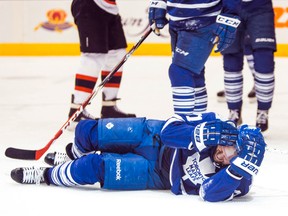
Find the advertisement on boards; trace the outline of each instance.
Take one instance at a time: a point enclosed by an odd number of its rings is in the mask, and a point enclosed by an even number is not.
[[[71,0],[43,0],[39,1],[21,0],[0,0],[0,7],[5,9],[0,14],[1,19],[0,26],[2,30],[0,36],[0,55],[79,55],[79,42],[78,33],[71,12]],[[136,43],[149,27],[148,18],[148,13],[149,1],[145,0],[118,0],[117,2],[122,20],[124,30],[129,47]],[[275,13],[275,25],[277,44],[277,51],[276,55],[283,56],[288,56],[288,0],[273,0],[273,4]],[[157,36],[153,33],[146,39],[138,53],[140,55],[170,55],[170,49],[168,27],[166,26],[161,32],[161,36]]]

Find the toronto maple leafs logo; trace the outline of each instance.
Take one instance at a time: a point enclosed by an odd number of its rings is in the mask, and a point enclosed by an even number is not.
[[[215,167],[212,162],[210,158],[211,157],[205,157],[205,158],[201,160],[200,158],[200,154],[197,152],[194,153],[194,154],[188,157],[187,158],[186,162],[183,166],[183,169],[185,174],[182,178],[184,181],[188,179],[196,185],[198,184],[202,184],[205,179],[208,178],[207,174],[215,173]]]
[[[105,127],[110,130],[111,129],[115,126],[114,125],[112,122],[110,122],[106,124]]]

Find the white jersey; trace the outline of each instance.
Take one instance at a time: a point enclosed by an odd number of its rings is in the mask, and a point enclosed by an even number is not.
[[[116,0],[94,0],[95,3],[102,9],[111,14],[117,15],[119,12],[118,5],[117,7]]]

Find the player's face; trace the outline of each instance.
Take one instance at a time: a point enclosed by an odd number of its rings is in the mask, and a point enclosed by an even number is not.
[[[214,161],[219,164],[224,165],[228,165],[230,164],[230,160],[234,157],[238,155],[237,154],[236,150],[234,146],[222,146],[218,145],[216,149],[213,157]]]

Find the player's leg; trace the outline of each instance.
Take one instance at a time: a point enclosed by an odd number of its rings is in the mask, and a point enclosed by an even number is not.
[[[256,124],[257,127],[261,128],[262,131],[266,131],[268,128],[268,113],[272,105],[273,98],[274,94],[275,83],[274,70],[274,51],[270,49],[256,49],[254,53],[255,57],[255,85],[256,95],[258,103],[257,111]]]
[[[133,190],[156,189],[166,189],[170,188],[169,182],[162,177],[157,163],[151,162],[145,158],[141,156],[132,153],[122,154],[108,153],[104,153],[103,156],[104,165],[105,169],[104,172],[102,188],[106,189],[121,190]]]
[[[156,189],[167,189],[171,187],[167,179],[162,177],[157,163],[151,163],[143,157],[132,153],[124,154],[104,153],[102,154],[91,154],[50,168],[42,167],[21,167],[11,170],[11,178],[15,181],[22,184],[38,184],[45,183],[48,185],[52,185],[69,187],[85,185],[93,185],[100,182],[100,187],[104,189],[123,190],[133,190]]]
[[[224,55],[223,56],[224,81],[224,85],[226,101],[229,110],[229,114],[228,118],[233,121],[238,125],[242,123],[242,108],[243,100],[242,102],[243,86],[243,76],[242,72],[244,63],[244,59],[243,48],[244,44],[245,28],[244,24],[241,24],[238,28],[236,37],[234,43],[220,54]]]
[[[93,153],[97,151],[105,152],[124,153],[132,152],[141,155],[150,160],[156,160],[159,150],[160,143],[159,135],[164,122],[165,121],[153,120],[147,120],[144,118],[118,118],[112,119],[107,119],[80,121],[76,128],[75,132],[74,143],[69,143],[66,147],[66,154],[57,152],[49,153],[45,156],[45,162],[51,165],[56,165],[64,162],[68,160],[79,158],[85,155]]]
[[[145,125],[145,118],[116,118],[114,119],[82,120],[77,125],[75,130],[74,143],[69,143],[66,147],[66,153],[58,152],[48,153],[45,157],[45,162],[50,165],[57,165],[69,160],[79,158],[85,155],[97,152],[98,151],[105,151],[121,153],[126,153],[139,146],[142,140],[143,133]]]
[[[205,73],[204,68],[199,75],[197,74],[193,74],[194,79],[195,83],[195,105],[194,112],[195,114],[203,112],[205,112],[207,108],[208,99],[207,98],[207,91],[205,83]]]
[[[253,86],[249,93],[248,94],[248,98],[250,103],[252,103],[256,102],[256,95],[254,81],[255,71],[254,66],[254,62],[253,49],[251,45],[250,35],[246,35],[244,39],[244,55],[246,59],[248,66],[253,77]]]
[[[123,28],[121,21],[121,17],[118,15],[110,15],[108,23],[109,26],[108,31],[108,52],[101,72],[102,80],[105,79],[109,72],[114,69],[115,66],[122,60],[126,53],[127,44]],[[119,99],[118,96],[118,92],[121,85],[123,70],[123,65],[106,84],[103,88],[103,97],[101,113],[101,118],[116,118],[133,117],[137,116],[134,114],[126,113],[120,110],[116,104]]]
[[[69,161],[51,168],[43,167],[21,167],[11,170],[11,178],[15,181],[22,184],[38,184],[45,183],[48,185],[53,185],[70,187],[74,186],[85,185],[92,185],[102,180],[104,171],[102,155],[96,154],[91,154],[75,160]]]
[[[262,131],[266,131],[268,128],[268,115],[269,111],[272,106],[275,84],[275,77],[274,72],[275,66],[274,57],[274,53],[276,50],[276,41],[274,23],[274,12],[272,7],[269,12],[266,9],[264,13],[259,13],[251,15],[250,21],[248,24],[248,28],[252,43],[254,60],[255,76],[254,78],[256,94],[258,105],[257,109],[256,124],[257,127],[261,128]]]
[[[223,55],[224,67],[224,77],[225,95],[227,104],[229,111],[229,116],[228,118],[233,121],[239,126],[242,122],[241,112],[242,108],[243,100],[242,102],[243,88],[243,76],[242,72],[243,66],[243,53],[236,53],[234,54],[225,54]]]
[[[136,117],[136,115],[131,113],[126,113],[120,110],[117,105],[117,101],[121,99],[116,96],[118,96],[118,92],[120,87],[122,78],[123,66],[122,66],[107,83],[103,88],[102,100],[101,117],[102,118],[117,118],[132,117]],[[112,50],[109,51],[106,57],[106,59],[104,67],[103,67],[101,75],[102,75],[102,80],[106,78],[106,77],[109,73],[114,67],[114,66],[118,64],[125,55],[126,51],[123,47],[122,49]]]
[[[213,44],[210,42],[211,36],[210,26],[200,29],[193,33],[184,31],[177,32],[170,30],[172,50],[173,54],[172,63],[169,68],[169,76],[172,87],[172,92],[174,112],[178,114],[184,114],[188,115],[194,112],[201,112],[206,111],[207,105],[207,94],[204,76],[203,77],[205,64],[213,48]],[[204,80],[199,81],[200,77]],[[196,76],[198,81],[194,80]]]
[[[100,8],[93,2],[85,3],[78,1],[73,1],[71,8],[75,23],[77,26],[79,36],[80,48],[81,55],[80,56],[80,64],[78,70],[76,71],[75,78],[74,91],[72,95],[71,106],[69,113],[70,118],[86,99],[90,96],[93,91],[99,77],[99,74],[103,66],[106,56],[105,56],[108,52],[108,20],[109,14]],[[85,109],[74,122],[77,123],[82,119],[90,119],[95,117],[88,114],[88,113]],[[76,125],[72,125],[69,129],[74,129]]]
[[[91,95],[97,82],[99,73],[102,67],[102,63],[105,58],[105,54],[87,53],[81,53],[80,60],[80,65],[75,76],[75,80],[74,91],[71,98],[71,105],[68,117],[71,117],[88,97]],[[87,119],[96,119],[89,112],[84,109],[82,113],[74,120],[77,124],[80,120]],[[74,127],[69,128],[74,130],[75,124]]]

